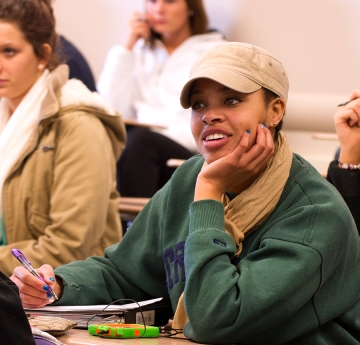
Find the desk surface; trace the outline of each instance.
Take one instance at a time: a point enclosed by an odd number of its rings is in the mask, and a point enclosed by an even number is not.
[[[149,202],[150,198],[127,197],[121,197],[120,200],[119,207],[119,211],[121,212],[138,214],[147,203]]]
[[[155,338],[148,338],[126,339],[108,339],[90,335],[86,330],[78,329],[72,329],[64,335],[57,337],[57,339],[67,345],[95,345],[99,344],[102,345],[106,344],[131,345],[183,345],[194,344],[188,340],[184,339],[179,339],[163,337]]]

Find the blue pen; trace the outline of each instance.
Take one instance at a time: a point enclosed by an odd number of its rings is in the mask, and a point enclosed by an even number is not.
[[[33,275],[45,283],[48,288],[47,293],[49,293],[57,300],[58,298],[55,292],[54,291],[46,282],[34,269],[31,265],[31,264],[27,259],[25,255],[18,249],[11,249],[11,252],[18,261]]]

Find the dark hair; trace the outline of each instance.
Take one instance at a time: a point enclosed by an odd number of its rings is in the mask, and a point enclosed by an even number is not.
[[[202,0],[185,0],[190,14],[189,16],[191,35],[203,34],[208,32],[208,20]],[[149,39],[150,47],[154,47],[155,39],[161,39],[161,35],[151,30],[150,38]]]
[[[52,70],[59,65],[59,59],[56,53],[58,41],[58,37],[55,31],[55,20],[51,4],[51,0],[0,0],[0,20],[14,24],[20,29],[26,39],[32,46],[36,56],[42,58],[46,57],[46,52],[43,48],[43,44],[49,44],[52,49],[52,53],[48,58],[47,69]]]
[[[268,106],[272,100],[281,97],[277,95],[277,94],[270,90],[263,87],[262,89],[263,91],[263,95],[265,106],[268,107]],[[283,124],[283,118],[282,118],[278,125],[275,128],[275,140],[277,137],[279,132],[282,128]],[[284,114],[285,116],[285,113]]]

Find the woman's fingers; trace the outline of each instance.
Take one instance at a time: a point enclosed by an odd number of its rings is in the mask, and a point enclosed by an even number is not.
[[[225,190],[231,190],[240,186],[251,178],[256,177],[259,172],[265,167],[267,163],[274,153],[274,142],[270,131],[263,125],[257,126],[256,141],[249,150],[250,138],[250,133],[244,132],[236,148],[229,154],[213,162],[200,172],[197,181],[194,200],[207,199],[211,199],[220,200],[221,196]]]
[[[234,150],[233,152],[226,156],[224,157],[230,161],[232,160],[233,162],[233,164],[237,165],[238,163],[242,158],[248,149],[249,148],[250,136],[250,132],[244,132],[244,133],[241,138],[238,145]]]
[[[51,266],[45,265],[40,268],[36,271],[44,278],[45,282],[34,276],[23,267],[19,266],[15,268],[13,274],[10,278],[17,286],[19,290],[21,300],[24,306],[32,305],[33,306],[40,307],[53,302],[53,298],[49,291],[49,286],[54,286],[55,282],[54,273]]]
[[[51,287],[53,287],[55,284],[55,275],[52,266],[48,265],[49,264],[45,264],[40,267],[40,268],[36,270],[45,280],[47,284]]]
[[[242,159],[245,164],[249,167],[249,169],[254,171],[254,174],[261,170],[266,165],[269,160],[274,154],[274,144],[273,139],[271,133],[269,129],[262,125],[258,125],[257,132],[256,142],[255,143],[246,154],[243,155]]]
[[[349,98],[353,100],[343,107],[342,107],[335,113],[334,117],[334,121],[335,127],[341,147],[340,155],[339,160],[344,163],[353,164],[358,164],[360,160],[360,90],[355,90]]]
[[[132,16],[129,22],[128,27],[128,32],[125,39],[124,44],[124,45],[127,49],[132,50],[139,38],[147,39],[150,35],[150,31],[149,20],[147,15],[139,12],[135,12]]]
[[[218,164],[227,164],[230,168],[238,171],[244,178],[248,178],[258,173],[267,163],[274,153],[274,142],[270,131],[263,125],[261,124],[257,126],[256,141],[254,145],[249,149],[250,135],[247,131],[244,133],[236,149],[231,153],[220,160],[219,160]],[[211,164],[217,163],[215,162]]]
[[[149,19],[147,15],[145,14],[136,12],[133,16],[131,22],[131,26],[132,30],[137,37],[138,38],[143,38],[145,39],[149,37],[150,33]]]
[[[349,105],[345,108],[340,110],[335,113],[334,118],[335,125],[344,124],[349,124],[350,126],[350,122],[353,124],[358,122],[360,118],[360,104],[359,107],[353,105]]]
[[[352,93],[350,97],[350,100],[354,100],[355,99],[360,98],[360,91],[359,89],[355,89]]]
[[[43,307],[53,302],[55,300],[47,298],[46,299],[42,298],[40,298],[25,294],[21,292],[19,294],[24,308],[38,308]]]
[[[355,124],[359,125],[360,121],[360,90],[355,90],[352,94],[350,98],[352,101],[347,104],[343,107],[342,107],[336,112],[334,116],[334,120],[335,126],[345,124],[352,126]]]

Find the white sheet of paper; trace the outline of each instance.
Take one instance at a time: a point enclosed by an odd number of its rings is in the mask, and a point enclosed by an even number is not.
[[[64,313],[80,313],[84,314],[93,313],[97,313],[103,310],[107,305],[98,305],[76,306],[53,306],[49,305],[51,306],[47,306],[40,308],[24,308],[25,312],[47,312],[63,314]],[[120,305],[113,305],[109,306],[105,309],[104,313],[106,313],[129,310],[137,308],[140,306],[143,306],[158,302],[163,298],[150,299],[152,300],[141,301],[137,303],[132,303]]]

